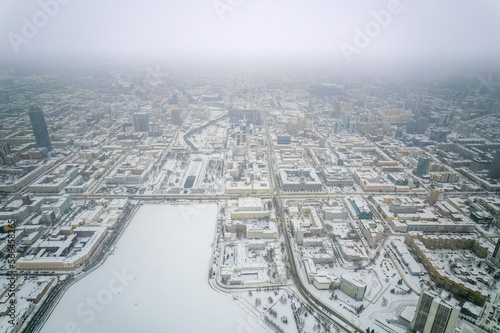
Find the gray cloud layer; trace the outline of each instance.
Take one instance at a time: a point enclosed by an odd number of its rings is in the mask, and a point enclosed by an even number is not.
[[[496,59],[500,59],[500,2],[493,0],[392,0],[388,1],[314,0],[144,0],[47,0],[29,1],[5,0],[0,3],[0,60],[35,59],[98,59],[103,58],[123,60],[176,59],[290,59],[312,61],[319,59],[343,66],[425,63],[435,65],[472,63],[494,65]]]

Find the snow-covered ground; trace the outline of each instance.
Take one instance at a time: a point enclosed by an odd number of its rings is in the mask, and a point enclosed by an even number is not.
[[[274,331],[279,332],[279,329],[286,333],[294,333],[299,332],[310,333],[314,332],[318,333],[333,332],[337,332],[335,328],[316,314],[309,311],[303,302],[298,296],[294,288],[281,288],[277,291],[272,288],[268,292],[266,287],[260,290],[244,291],[234,291],[233,294],[238,297],[238,303],[254,312],[260,313],[261,318],[267,318],[275,328],[279,327]],[[244,330],[240,332],[247,332]]]
[[[204,205],[175,206],[169,205],[146,205],[140,209],[118,243],[114,252],[103,265],[70,288],[63,297],[42,329],[41,333],[80,332],[238,332],[251,328],[251,332],[263,332],[268,331],[257,324],[258,318],[251,312],[237,305],[230,295],[224,295],[213,290],[208,283],[209,264],[217,211],[217,205]]]
[[[388,323],[387,321],[397,320],[402,313],[416,307],[418,300],[418,295],[414,293],[406,294],[407,289],[406,280],[414,290],[421,291],[420,279],[429,280],[428,276],[418,277],[412,276],[403,270],[404,280],[389,256],[385,257],[386,251],[382,248],[379,256],[367,268],[356,270],[335,263],[333,268],[325,265],[316,265],[317,269],[339,277],[345,274],[367,283],[367,289],[363,301],[356,301],[339,290],[333,291],[336,297],[332,297],[332,292],[328,290],[319,290],[311,284],[308,284],[304,268],[300,269],[301,278],[309,291],[315,295],[331,308],[350,321],[364,329],[368,327],[375,328],[375,331],[385,332],[380,325],[388,327],[397,331],[402,328]],[[363,305],[364,309],[361,313],[357,314],[355,309]],[[390,290],[394,288],[394,294]],[[413,318],[413,312],[409,315]]]

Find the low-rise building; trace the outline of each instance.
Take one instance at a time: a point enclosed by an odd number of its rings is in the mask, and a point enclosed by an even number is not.
[[[297,217],[291,218],[291,222],[293,230],[294,236],[298,244],[302,245],[305,237],[318,237],[322,235],[324,231],[323,224],[319,217],[315,208],[313,207],[303,207],[301,212],[303,213]]]
[[[383,238],[384,226],[380,223],[378,223],[372,220],[363,220],[359,225],[360,229],[362,233],[366,239],[369,245],[373,247],[377,242]]]
[[[462,246],[468,242],[457,239],[455,243],[451,238],[447,240],[444,234],[439,241],[432,240],[419,233],[409,233],[406,238],[406,243],[414,252],[417,258],[424,266],[432,279],[436,285],[452,292],[470,301],[479,306],[483,306],[488,296],[487,290],[478,286],[484,283],[483,274],[475,274],[476,277],[469,275],[462,276],[458,275],[449,267],[450,259],[443,259],[435,255],[431,249],[426,247],[424,243],[420,238],[427,242],[435,244],[435,246],[443,246],[438,244],[444,243],[444,246]]]
[[[354,182],[349,172],[343,167],[327,166],[322,168],[321,173],[326,185],[328,186],[341,187],[348,187],[353,186]]]
[[[392,182],[378,174],[373,169],[364,167],[366,168],[354,168],[352,171],[353,177],[362,188],[365,192],[394,192],[396,188]]]
[[[269,209],[265,209],[261,199],[249,197],[250,198],[239,198],[237,202],[229,202],[228,205],[225,216],[225,226],[226,232],[236,236],[241,235],[245,235],[246,238],[263,239],[276,239],[278,232],[276,221],[275,212]]]
[[[99,227],[79,227],[74,229],[74,233],[70,235],[65,235],[56,230],[52,235],[47,238],[37,240],[31,247],[31,253],[20,258],[16,261],[16,268],[19,270],[72,270],[90,259],[107,234],[107,228]]]
[[[322,183],[313,169],[301,168],[302,169],[290,170],[279,170],[279,176],[280,184],[283,191],[290,192],[318,192],[322,191]]]

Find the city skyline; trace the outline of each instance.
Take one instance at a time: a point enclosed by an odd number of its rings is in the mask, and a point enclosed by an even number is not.
[[[358,1],[330,0],[197,0],[95,1],[43,0],[21,1],[8,0],[0,2],[0,315],[0,333],[101,332],[180,332],[381,333],[424,332],[463,333],[500,331],[500,25],[500,2],[493,0],[388,0]]]

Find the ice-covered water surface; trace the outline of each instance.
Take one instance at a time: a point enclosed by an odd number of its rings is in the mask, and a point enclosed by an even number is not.
[[[103,265],[71,287],[65,294],[42,329],[41,333],[86,332],[236,332],[244,331],[261,332],[262,330],[232,299],[213,290],[208,283],[208,271],[217,211],[217,206],[213,204],[205,205],[176,206],[164,205],[147,205],[140,208],[118,243],[113,255],[109,256]]]

